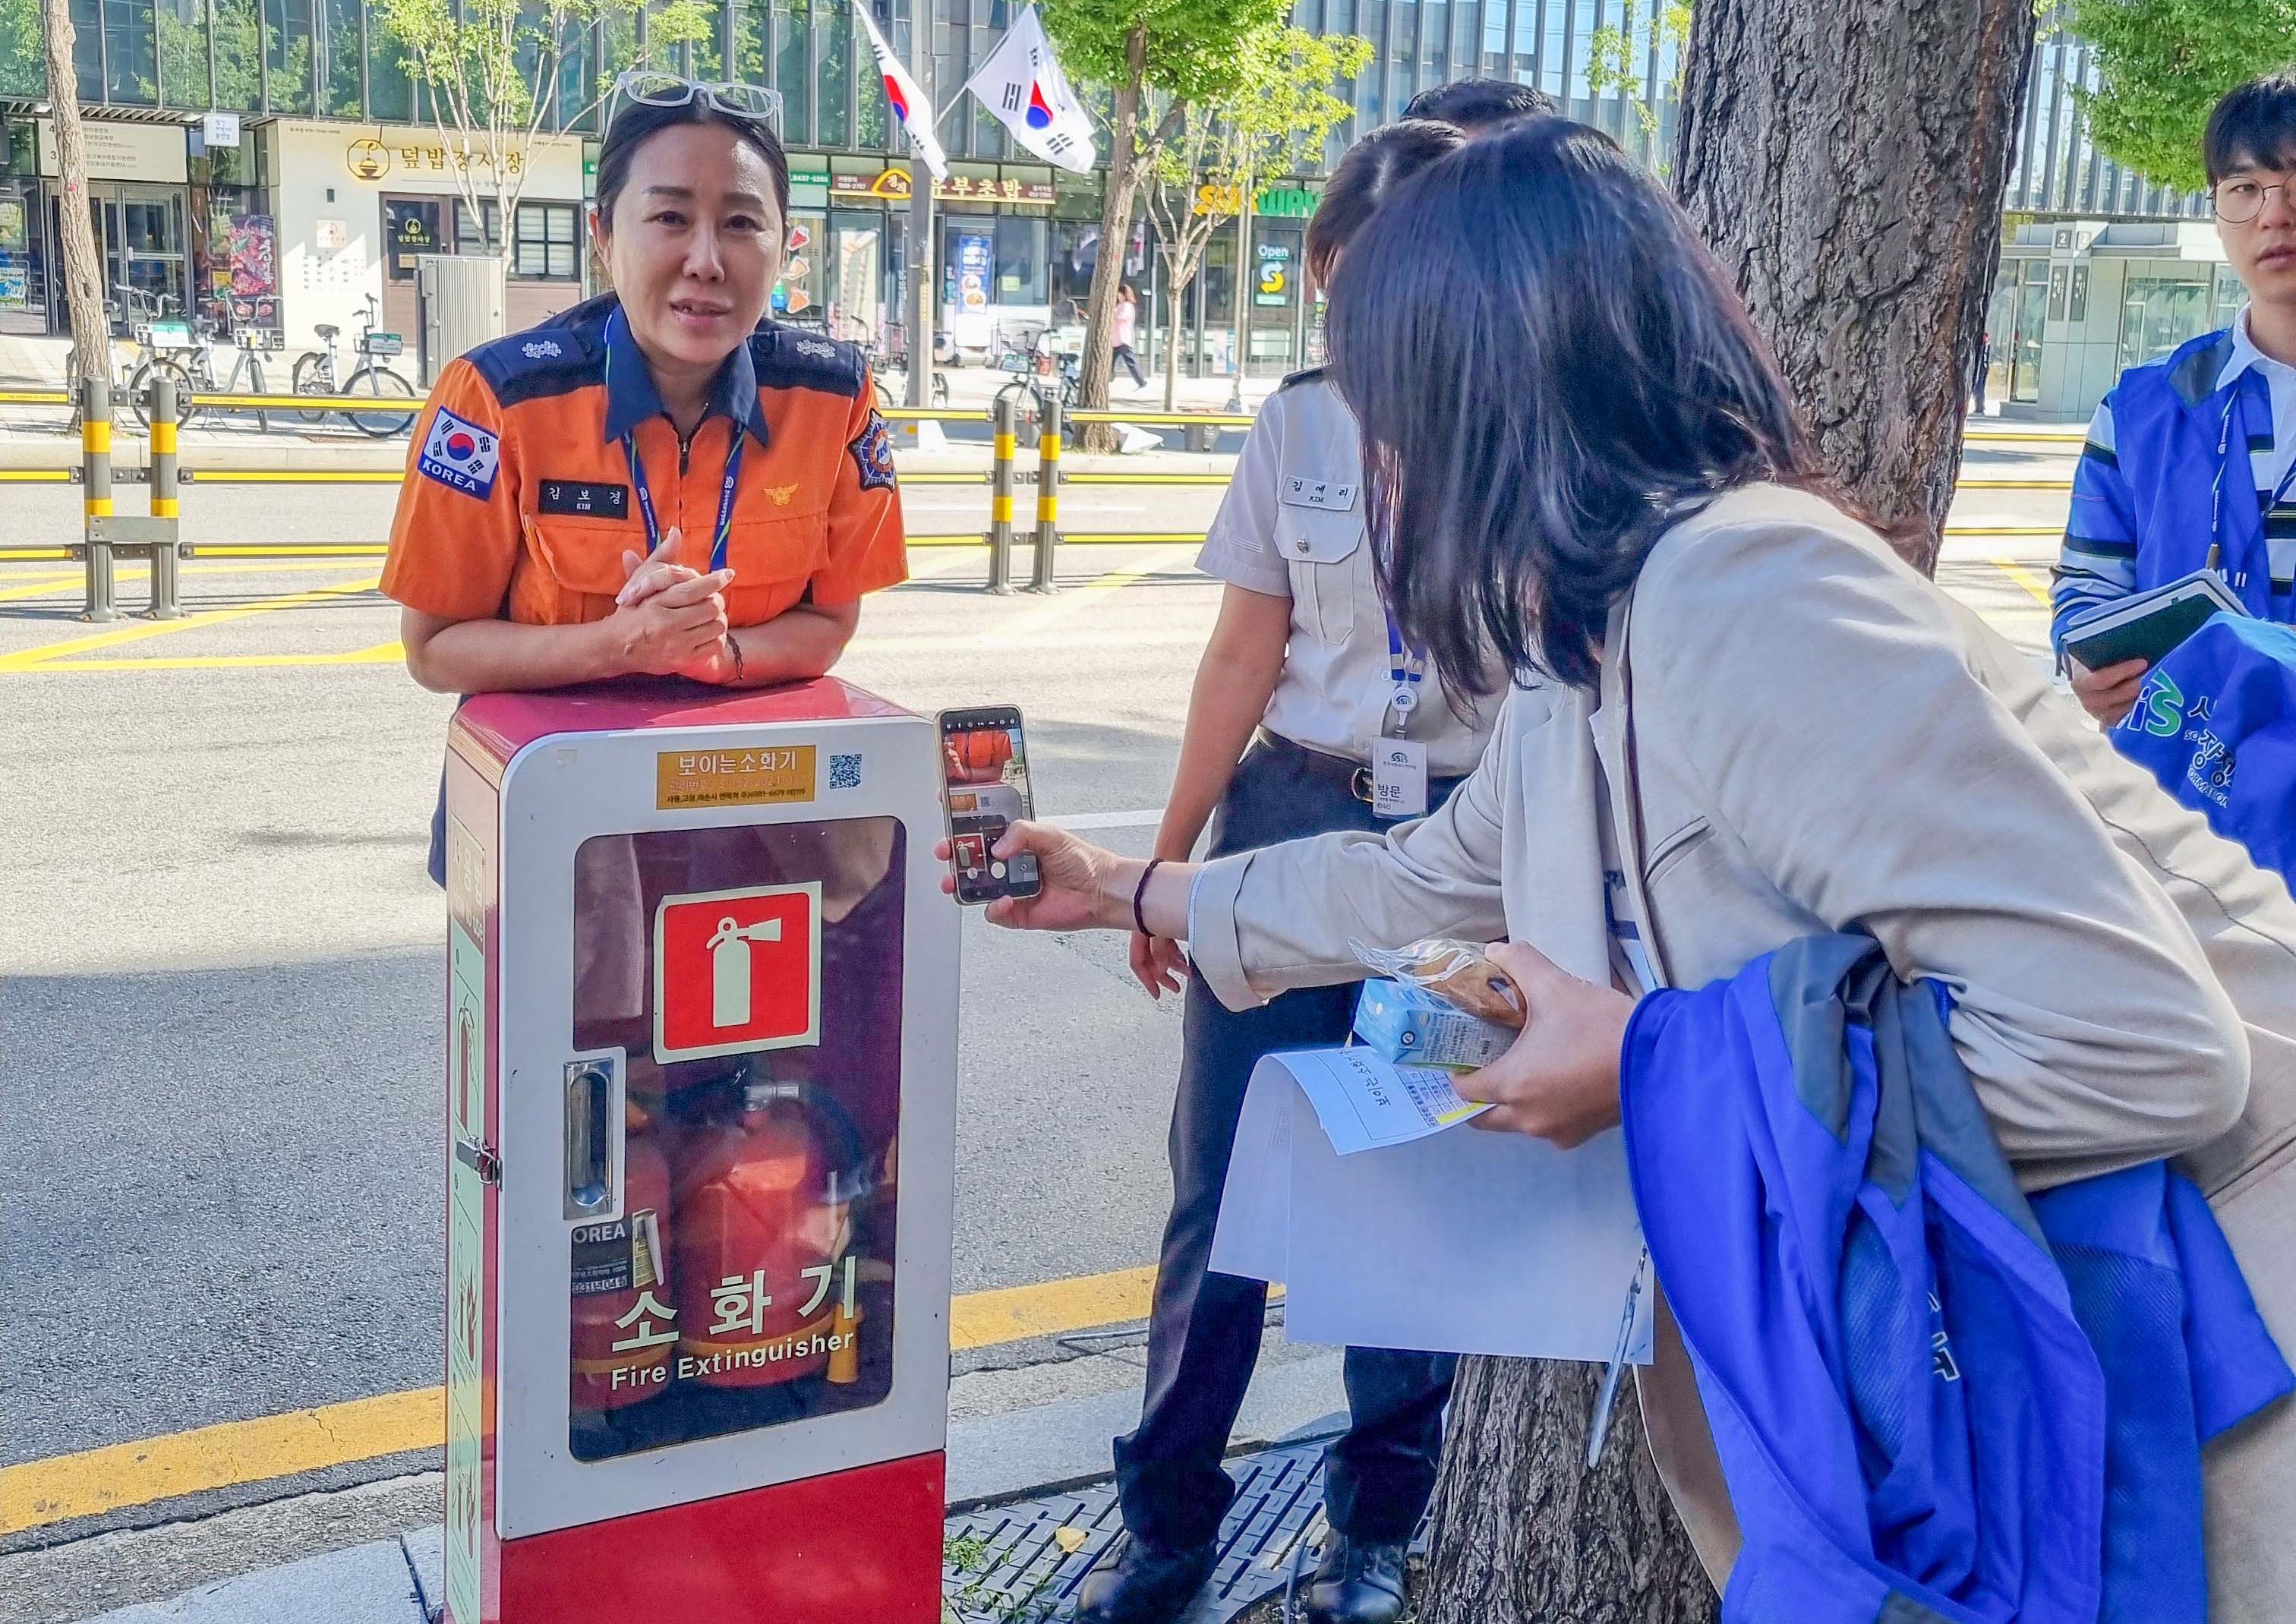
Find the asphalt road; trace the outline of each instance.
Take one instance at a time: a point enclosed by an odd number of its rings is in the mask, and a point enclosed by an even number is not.
[[[7,765],[0,843],[11,856],[0,1007],[0,1251],[9,1259],[0,1464],[436,1382],[440,1370],[439,1068],[444,999],[439,898],[421,868],[448,702],[415,688],[395,661],[396,610],[368,590],[375,564],[356,561],[187,564],[187,608],[250,611],[175,627],[81,625],[70,566],[0,566],[0,729]],[[1152,1261],[1168,1191],[1161,1151],[1177,1050],[1177,1011],[1138,993],[1117,937],[1021,937],[966,916],[955,1254],[959,1292],[1119,1269]],[[1095,839],[1144,850],[1174,762],[1189,679],[1218,599],[1183,547],[1129,545],[1064,552],[1061,596],[986,596],[977,549],[917,549],[913,582],[873,602],[840,675],[915,709],[1017,701],[1028,714],[1040,813],[1096,819]],[[393,490],[215,488],[186,493],[185,525],[193,541],[381,540]],[[2030,588],[2054,547],[2042,539],[1956,541],[1939,578],[2033,648],[2043,621]],[[1218,491],[1075,489],[1070,521],[1082,529],[1201,529]],[[0,512],[0,542],[62,541],[78,528],[75,492],[19,487]],[[1968,492],[1958,523],[2058,523],[2061,493]],[[918,487],[907,494],[914,531],[964,529],[986,513],[981,492]],[[2065,474],[2066,458],[1982,457],[1971,472]],[[9,669],[12,655],[58,646],[54,659]]]

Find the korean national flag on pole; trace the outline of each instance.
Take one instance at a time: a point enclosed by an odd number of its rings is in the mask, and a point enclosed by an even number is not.
[[[1072,93],[1054,57],[1033,4],[1013,19],[1004,38],[965,87],[1006,127],[1017,144],[1052,163],[1079,173],[1090,169],[1096,159],[1092,121]]]
[[[935,179],[945,178],[948,173],[946,155],[935,134],[933,111],[875,24],[868,4],[857,4],[853,8],[866,29],[890,103],[908,134],[916,154]]]

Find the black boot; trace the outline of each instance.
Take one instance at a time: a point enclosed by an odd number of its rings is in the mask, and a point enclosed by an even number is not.
[[[1167,1550],[1128,1534],[1114,1541],[1087,1575],[1080,1589],[1075,1624],[1168,1624],[1178,1618],[1212,1575],[1217,1562],[1217,1546],[1212,1544],[1183,1550]]]
[[[1353,1540],[1334,1531],[1330,1535],[1313,1577],[1304,1591],[1305,1617],[1313,1624],[1392,1624],[1404,1612],[1406,1546]]]

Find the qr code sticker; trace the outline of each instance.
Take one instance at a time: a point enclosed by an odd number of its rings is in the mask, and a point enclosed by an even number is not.
[[[829,759],[828,789],[832,791],[859,789],[862,780],[862,755],[858,753],[832,754]]]

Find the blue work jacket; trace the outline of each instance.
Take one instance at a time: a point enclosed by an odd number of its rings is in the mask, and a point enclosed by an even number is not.
[[[1793,943],[1700,992],[1653,992],[1636,1009],[1623,1047],[1622,1105],[1630,1174],[1654,1267],[1690,1354],[1744,1542],[1724,1596],[1725,1624],[2205,1624],[2201,1442],[2296,1385],[2259,1316],[2225,1240],[2198,1189],[2158,1161],[2027,1198],[2020,1190],[1953,1046],[1936,988],[1900,984],[1876,943],[1859,936],[1822,936]]]

